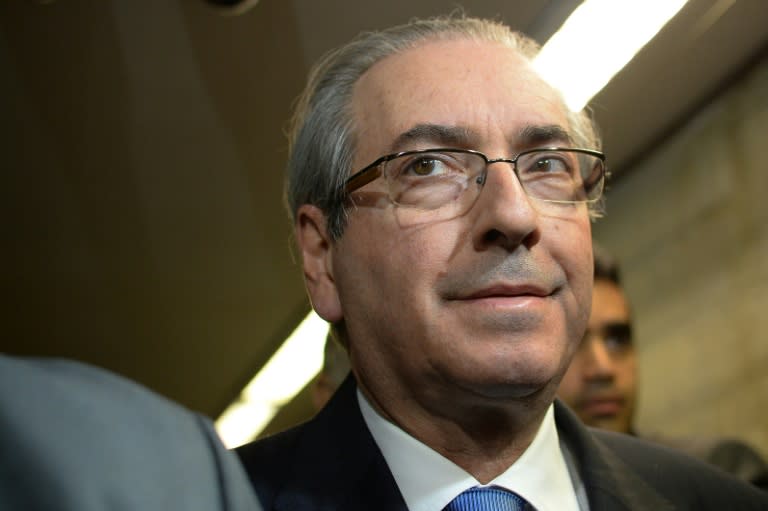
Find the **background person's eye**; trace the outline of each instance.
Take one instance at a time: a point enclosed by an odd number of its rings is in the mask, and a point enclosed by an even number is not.
[[[603,333],[606,345],[613,351],[620,352],[628,349],[632,347],[632,341],[631,328],[629,324],[614,324],[605,326]]]

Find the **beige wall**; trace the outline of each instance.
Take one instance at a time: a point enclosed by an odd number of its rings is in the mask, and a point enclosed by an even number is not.
[[[638,429],[673,434],[731,434],[747,440],[768,456],[768,57],[672,137],[609,189],[607,216],[595,224],[595,239],[619,257],[636,320],[642,374]]]

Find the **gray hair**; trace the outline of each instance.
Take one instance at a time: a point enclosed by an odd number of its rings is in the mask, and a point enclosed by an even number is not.
[[[325,55],[312,70],[306,88],[298,100],[289,135],[290,146],[285,198],[291,217],[294,222],[297,209],[304,204],[313,204],[326,214],[328,233],[334,241],[341,237],[346,221],[344,182],[350,173],[356,145],[354,120],[351,111],[351,102],[355,84],[363,74],[375,64],[386,57],[413,48],[426,41],[458,39],[465,38],[474,40],[501,43],[517,51],[524,57],[531,59],[540,51],[538,43],[497,21],[455,15],[425,19],[415,19],[406,24],[379,31],[364,33],[345,45]],[[569,114],[570,129],[576,144],[584,147],[599,148],[599,141],[591,117],[585,112]]]

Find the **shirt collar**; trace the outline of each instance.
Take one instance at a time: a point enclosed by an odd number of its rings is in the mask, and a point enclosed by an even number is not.
[[[357,393],[358,401],[363,417],[375,441],[379,447],[392,473],[409,510],[414,511],[433,511],[442,509],[461,492],[480,484],[475,478],[460,467],[379,415],[358,389]],[[504,487],[523,497],[538,511],[579,511],[579,505],[566,461],[561,450],[554,418],[554,406],[550,405],[532,443],[517,461],[489,484]]]

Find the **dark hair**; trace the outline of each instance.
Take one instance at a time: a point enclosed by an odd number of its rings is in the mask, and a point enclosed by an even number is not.
[[[619,266],[617,260],[608,252],[603,248],[595,244],[593,247],[594,269],[594,279],[597,280],[601,279],[610,281],[620,287],[621,285],[621,280]]]

